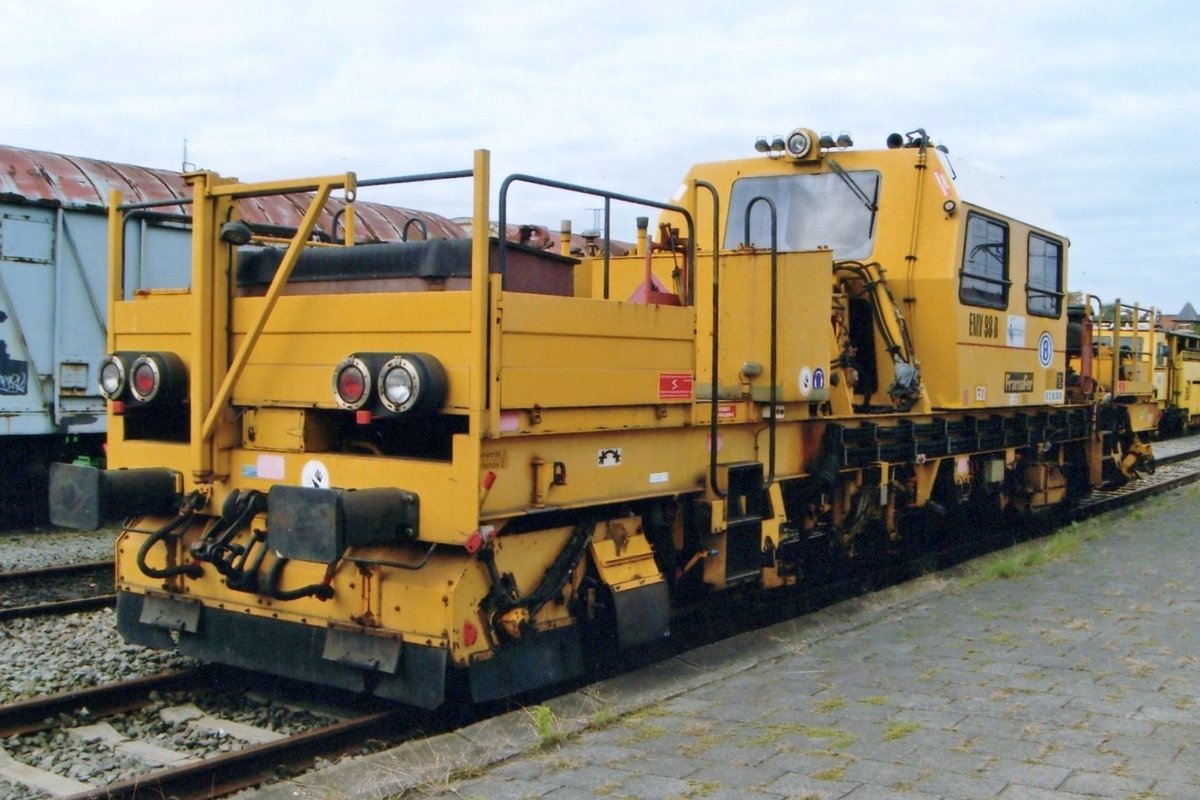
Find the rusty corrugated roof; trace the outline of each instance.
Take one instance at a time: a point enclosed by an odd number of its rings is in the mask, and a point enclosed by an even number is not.
[[[148,202],[190,197],[191,193],[181,173],[8,146],[0,145],[0,199],[84,209],[103,210],[111,189],[119,189],[127,202]],[[463,238],[466,234],[462,228],[447,218],[428,212],[368,202],[356,202],[355,241],[396,241],[402,239],[407,225],[409,238],[420,239],[424,228],[430,238]],[[309,194],[270,196],[243,200],[240,205],[241,216],[248,222],[294,228],[299,224],[307,207]],[[340,219],[335,222],[335,216],[347,205],[339,197],[329,201],[317,224],[319,229],[327,234],[340,236],[343,231]],[[165,213],[190,214],[190,205],[156,208]]]

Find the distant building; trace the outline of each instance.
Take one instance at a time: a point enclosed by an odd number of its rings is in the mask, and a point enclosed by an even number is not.
[[[1177,315],[1162,315],[1160,324],[1166,330],[1176,330],[1200,332],[1200,316],[1191,303],[1187,302]]]

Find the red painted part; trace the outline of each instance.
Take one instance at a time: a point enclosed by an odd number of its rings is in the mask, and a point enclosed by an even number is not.
[[[121,190],[125,202],[134,203],[188,197],[192,194],[181,173],[0,145],[0,198],[82,209],[104,210],[110,189]],[[396,241],[401,239],[406,225],[414,218],[420,220],[428,231],[429,238],[462,238],[467,235],[461,226],[438,214],[366,202],[357,202],[356,241]],[[296,227],[302,218],[310,195],[297,194],[255,198],[242,201],[240,211],[246,222]],[[320,231],[333,234],[334,216],[346,203],[335,197],[328,202],[317,223]],[[190,205],[171,206],[154,209],[166,213],[190,214]],[[421,239],[420,226],[414,223],[408,227],[408,239]],[[343,235],[344,229],[339,218],[337,236]]]
[[[164,200],[187,195],[187,187],[179,173],[100,161],[52,153],[4,146],[0,146],[0,197],[13,197],[32,202],[49,202],[67,207],[104,209],[110,189],[120,189],[129,202]],[[181,208],[172,206],[162,209],[167,212],[179,212]]]

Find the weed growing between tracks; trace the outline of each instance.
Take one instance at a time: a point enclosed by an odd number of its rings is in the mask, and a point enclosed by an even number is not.
[[[565,737],[562,725],[552,709],[545,705],[538,705],[524,709],[531,721],[538,738],[538,749],[547,749],[561,742]]]
[[[968,588],[990,581],[1019,579],[1040,565],[1063,558],[1077,551],[1084,542],[1099,538],[1104,532],[1097,518],[1083,522],[1072,522],[1044,539],[1018,544],[999,553],[983,557],[970,566],[967,572],[960,580],[960,587]]]
[[[993,580],[1011,580],[1023,578],[1032,570],[1044,564],[1070,556],[1086,542],[1095,540],[1105,535],[1112,522],[1110,514],[1068,524],[1046,537],[1014,545],[1000,552],[981,557],[971,564],[958,582],[961,588],[968,588]],[[1149,513],[1171,503],[1170,495],[1160,494],[1143,500],[1137,506],[1118,513],[1131,520],[1142,520]],[[1200,486],[1184,490],[1191,494],[1200,492]]]

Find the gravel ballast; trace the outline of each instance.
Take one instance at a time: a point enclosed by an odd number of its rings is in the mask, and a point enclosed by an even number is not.
[[[221,692],[175,693],[154,699],[148,707],[126,714],[94,720],[83,708],[45,731],[0,740],[0,747],[16,761],[97,787],[147,774],[155,769],[124,756],[102,741],[69,735],[65,729],[104,721],[126,737],[200,758],[243,748],[247,744],[222,730],[199,730],[183,722],[166,722],[159,714],[165,707],[193,703],[208,715],[288,735],[330,723],[329,718],[236,688]],[[194,659],[125,643],[117,631],[113,609],[0,621],[0,704],[115,682],[196,665]],[[0,532],[0,570],[13,571],[112,558],[116,531],[76,532],[52,528]],[[46,793],[0,780],[0,797],[20,800],[49,797]]]

